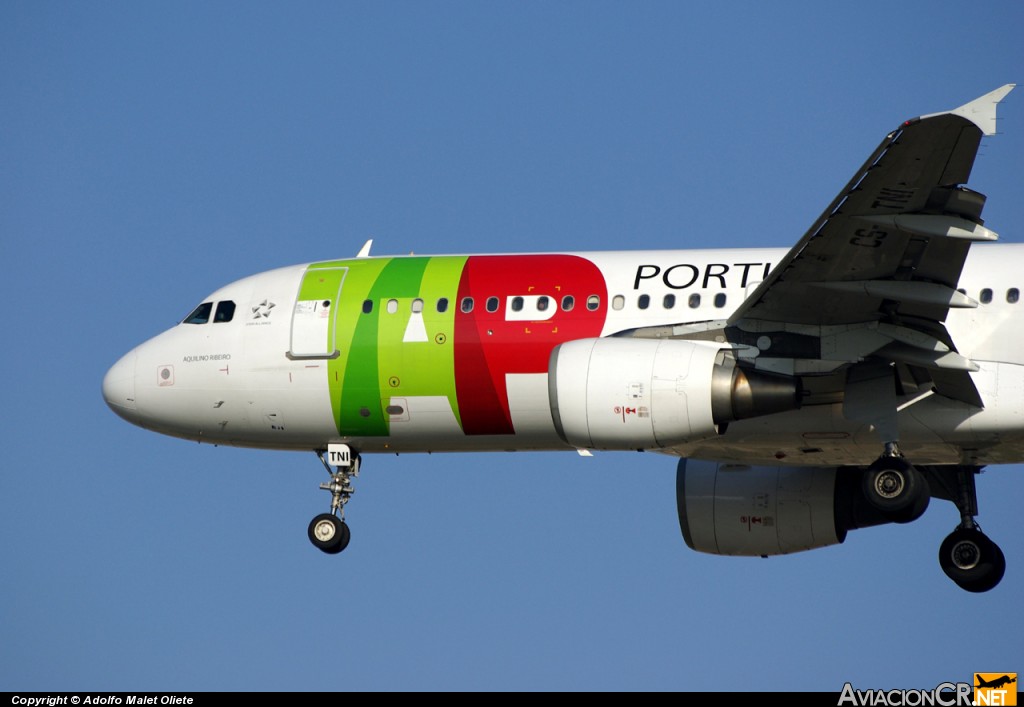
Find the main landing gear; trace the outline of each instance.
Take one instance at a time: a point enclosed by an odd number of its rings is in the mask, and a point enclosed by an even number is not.
[[[348,546],[351,535],[348,525],[344,521],[344,508],[354,492],[351,480],[358,477],[360,462],[358,454],[352,453],[346,445],[330,445],[327,452],[331,462],[324,458],[324,451],[317,451],[318,456],[331,478],[330,483],[321,483],[319,488],[332,492],[331,512],[318,515],[312,520],[308,528],[308,536],[313,545],[327,554],[338,554]]]
[[[918,519],[927,509],[931,495],[953,500],[961,515],[961,524],[940,544],[939,563],[945,574],[964,590],[977,593],[988,591],[997,585],[1005,574],[1006,560],[1000,548],[981,531],[975,519],[977,515],[977,498],[975,484],[978,467],[933,467],[928,470],[928,477],[904,459],[895,442],[886,443],[885,453],[864,473],[862,491],[868,502],[888,520],[897,523],[906,523]]]
[[[886,444],[885,453],[869,467],[863,478],[863,492],[868,501],[889,520],[898,523],[907,523],[917,519],[923,514],[929,505],[930,495],[928,483],[921,472],[906,461],[893,441]]]
[[[946,575],[964,590],[977,593],[985,592],[995,587],[1001,580],[1005,572],[1006,564],[1005,556],[999,547],[981,531],[975,519],[977,508],[975,477],[979,469],[971,467],[959,467],[955,473],[955,493],[953,500],[961,514],[961,523],[941,544],[939,552],[939,563]]]

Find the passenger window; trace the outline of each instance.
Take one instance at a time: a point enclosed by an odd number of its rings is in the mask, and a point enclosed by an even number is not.
[[[373,310],[373,301],[369,299],[363,301],[362,306],[362,312],[365,314],[370,314]]]
[[[993,295],[993,291],[989,288],[983,288],[980,293],[980,302],[983,304],[989,304],[992,300]]]
[[[398,303],[397,299],[389,299],[386,306],[386,310],[388,314],[395,314],[398,310]]]
[[[688,301],[688,306],[691,308],[698,308],[701,303],[701,297],[699,293],[694,293],[689,296]]]
[[[612,300],[612,308],[615,310],[622,310],[624,306],[625,298],[621,295],[615,295]],[[589,302],[588,305],[589,308]]]
[[[216,311],[214,317],[214,322],[219,323],[230,322],[233,318],[236,306],[233,301],[222,301],[217,304]]]
[[[421,313],[423,310],[423,299],[417,298],[412,301],[411,308],[412,313]]]
[[[663,299],[663,307],[666,309],[673,309],[675,305],[676,301],[676,296],[673,294],[666,294]]]
[[[513,312],[519,312],[523,310],[524,304],[524,300],[522,296],[517,296],[512,299],[510,307]]]
[[[438,313],[443,313],[447,311],[449,302],[447,298],[439,298],[437,301],[436,309]]]
[[[564,311],[571,311],[574,306],[574,297],[570,295],[567,295],[562,298],[561,305],[561,309]]]
[[[597,295],[590,295],[587,300],[587,309],[590,311],[595,311],[599,309],[600,305],[600,297]]]
[[[549,298],[546,296],[542,296],[538,298],[536,305],[538,311],[543,312],[547,310],[549,305]]]
[[[725,306],[726,302],[726,293],[719,293],[715,295],[714,302],[714,306],[717,308],[721,308]]]
[[[497,312],[499,305],[499,301],[497,297],[489,297],[486,301],[486,311],[490,313]]]
[[[1014,304],[1018,302],[1020,294],[1018,288],[1012,288],[1007,291],[1006,299],[1008,303]]]
[[[213,302],[207,302],[200,305],[182,321],[183,323],[192,324],[206,324],[209,320],[213,307]]]
[[[650,302],[650,295],[644,294],[639,296],[638,301],[638,308],[642,310],[646,310],[649,306]]]
[[[461,303],[461,311],[464,313],[469,313],[473,311],[474,301],[472,297],[464,297]]]

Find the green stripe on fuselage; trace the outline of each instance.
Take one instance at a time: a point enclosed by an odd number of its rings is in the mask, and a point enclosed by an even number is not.
[[[466,257],[444,257],[376,258],[318,263],[310,268],[348,267],[336,315],[335,340],[341,356],[328,362],[329,388],[333,414],[339,434],[345,436],[387,436],[389,432],[388,416],[385,409],[392,397],[442,396],[447,398],[457,421],[461,424],[455,389],[453,336],[457,291]],[[411,326],[413,301],[422,299],[422,328],[416,322]],[[439,298],[448,298],[446,312],[437,312]],[[362,306],[367,299],[372,303],[372,312],[365,313]],[[394,312],[388,312],[389,300],[395,300]]]
[[[466,257],[433,257],[426,260],[416,290],[399,288],[391,279],[391,267],[383,273],[381,280],[389,280],[379,289],[385,295],[374,303],[381,311],[378,334],[379,370],[381,383],[380,396],[385,406],[392,397],[405,398],[423,396],[446,397],[457,421],[461,424],[455,390],[453,337],[457,290]],[[446,311],[438,313],[438,300],[447,299]],[[396,313],[388,313],[388,303],[396,299]],[[414,304],[418,299],[422,310],[420,314],[413,313]],[[397,294],[402,289],[406,294]]]
[[[341,391],[339,433],[346,436],[388,436],[389,429],[381,391],[387,384],[381,377],[379,365],[380,341],[380,328],[387,329],[393,316],[385,311],[387,298],[413,297],[417,294],[428,258],[398,258],[390,260],[381,271],[366,297],[373,303],[373,311],[368,314],[361,313],[361,309],[354,309],[352,316],[358,317]]]
[[[367,260],[339,261],[319,264],[315,267],[349,267],[341,294],[339,306],[335,313],[336,344],[340,351],[340,356],[328,362],[329,387],[332,410],[336,426],[340,434],[343,426],[343,383],[349,375],[349,367],[352,362],[369,361],[376,363],[376,311],[371,315],[362,315],[362,304],[381,273],[391,259],[365,259]],[[345,397],[354,400],[367,397],[358,388],[358,383],[354,382],[351,392],[345,387]],[[366,383],[375,387],[376,374],[375,370]],[[354,401],[348,408],[354,408],[358,417],[358,407]]]

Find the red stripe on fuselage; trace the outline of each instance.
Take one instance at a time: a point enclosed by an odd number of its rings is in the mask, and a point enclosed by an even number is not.
[[[505,376],[511,373],[546,373],[551,350],[563,341],[600,336],[607,314],[607,289],[601,272],[592,262],[578,256],[562,255],[519,255],[513,256],[472,256],[468,258],[459,282],[454,331],[454,355],[456,392],[464,434],[514,434]],[[538,296],[548,296],[551,315],[549,319],[509,320],[509,298],[518,296],[527,298],[532,305]],[[497,297],[498,305],[496,312],[487,312],[487,299]],[[467,297],[474,299],[472,312],[464,312],[462,306]],[[562,306],[565,296],[573,297],[573,308],[566,312]],[[594,296],[600,298],[595,309],[588,309],[588,299]]]

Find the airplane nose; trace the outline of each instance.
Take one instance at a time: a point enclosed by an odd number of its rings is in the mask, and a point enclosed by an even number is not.
[[[135,396],[135,374],[137,353],[133,350],[116,362],[108,371],[103,380],[102,387],[103,397],[110,408],[121,417],[131,422],[137,418]]]

